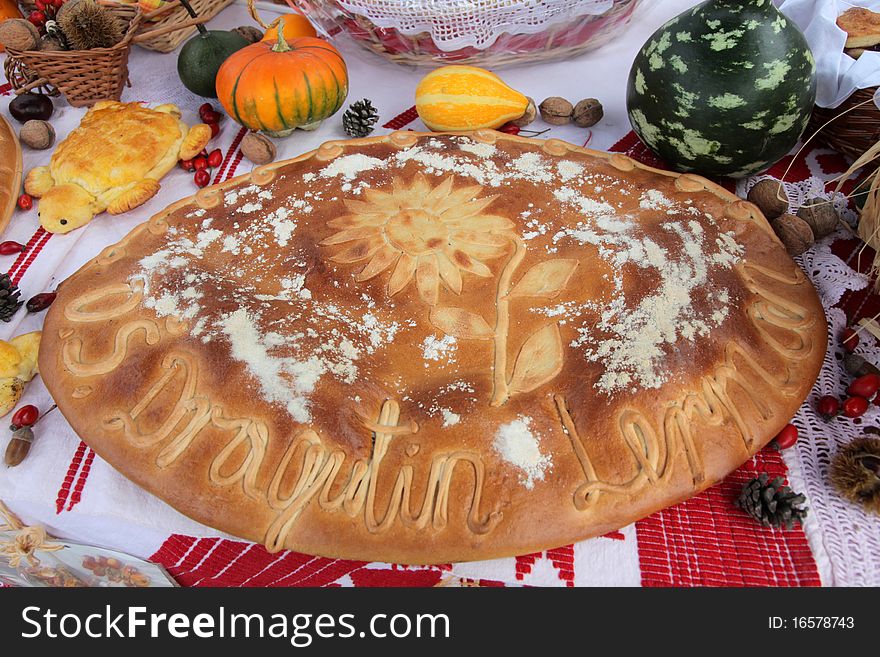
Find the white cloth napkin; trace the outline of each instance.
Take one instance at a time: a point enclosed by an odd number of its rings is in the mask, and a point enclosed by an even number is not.
[[[880,0],[785,0],[780,6],[780,10],[796,23],[804,33],[816,60],[818,80],[818,90],[816,104],[822,107],[836,108],[856,90],[880,85],[880,52],[866,52],[856,60],[843,52],[847,34],[835,24],[837,17],[851,7],[861,7],[880,12]]]

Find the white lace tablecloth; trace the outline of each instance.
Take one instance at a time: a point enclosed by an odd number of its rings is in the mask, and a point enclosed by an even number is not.
[[[260,548],[219,537],[216,531],[189,520],[120,476],[83,444],[57,412],[41,421],[31,455],[15,469],[0,468],[0,497],[27,522],[43,524],[55,535],[115,548],[143,557],[153,556],[181,572],[193,573],[188,582],[221,581],[224,573],[253,558]],[[795,418],[803,436],[795,448],[783,453],[794,487],[807,493],[812,510],[805,527],[818,575],[824,585],[880,585],[880,521],[838,498],[827,484],[827,464],[838,446],[858,433],[858,426],[848,422],[826,424],[812,412],[810,402],[822,394],[843,392],[844,382],[836,352],[832,349],[811,397]],[[554,127],[547,136],[606,150],[630,132],[625,110],[625,79],[636,50],[659,25],[695,2],[691,0],[645,0],[631,27],[609,46],[572,60],[500,71],[506,82],[537,99],[560,94],[574,102],[587,97],[599,97],[605,108],[605,118],[590,131],[570,126]],[[507,584],[634,585],[646,582],[645,566],[653,556],[642,548],[642,533],[632,524],[613,535],[522,558],[443,567],[435,572],[462,581],[491,580]],[[196,192],[190,175],[176,169],[163,180],[160,193],[144,206],[119,217],[100,216],[85,227],[67,235],[35,237],[36,213],[17,214],[2,238],[26,242],[38,238],[36,259],[12,265],[12,257],[0,260],[0,267],[19,273],[23,299],[52,288],[104,248],[173,201]],[[414,103],[413,92],[424,71],[403,68],[343,45],[351,80],[350,102],[369,96],[385,122],[404,114],[394,125],[424,129],[408,111]],[[188,122],[197,121],[197,109],[203,101],[183,89],[176,75],[176,57],[135,49],[130,61],[132,87],[124,92],[123,100],[179,104]],[[292,582],[304,568],[334,574],[326,583],[359,583],[371,581],[368,574],[384,569],[386,576],[378,582],[387,585],[406,570],[413,577],[427,574],[384,564],[345,564],[293,554],[262,557],[244,583]],[[864,288],[869,282],[829,250],[830,237],[799,259],[821,294],[828,315],[830,332],[835,336],[847,320],[833,307],[845,291]],[[337,115],[313,132],[299,132],[278,143],[279,159],[293,157],[331,139],[345,138]],[[234,156],[242,132],[227,118],[214,145],[230,156],[216,177],[245,174],[251,165]],[[40,328],[43,316],[20,313],[8,324],[0,325],[0,339]],[[61,138],[77,124],[84,111],[59,102],[52,122]],[[243,5],[233,5],[209,24],[213,28],[228,28],[250,23]],[[808,163],[805,185],[823,192],[823,180],[839,172],[826,171],[818,160]],[[46,409],[52,401],[39,378],[29,385],[23,401]],[[25,170],[48,162],[49,153],[25,151]],[[880,346],[863,342],[859,352],[880,364]],[[220,554],[223,559],[209,577],[197,572]],[[880,421],[880,408],[872,407],[863,422]],[[266,580],[278,564],[287,564],[288,573]],[[762,581],[772,584],[782,582],[770,572]],[[690,563],[670,565],[670,569],[691,569]],[[0,111],[7,112],[8,99],[0,98]],[[779,547],[770,532],[767,545]],[[714,579],[684,580],[706,583]]]

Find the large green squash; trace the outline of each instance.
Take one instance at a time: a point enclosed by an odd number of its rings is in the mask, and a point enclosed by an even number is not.
[[[630,71],[627,99],[628,115],[635,131],[648,147],[676,169],[708,175],[744,176],[760,171],[783,157],[795,145],[806,126],[816,97],[815,61],[801,31],[772,5],[770,0],[710,0],[675,17],[656,31],[639,52]]]

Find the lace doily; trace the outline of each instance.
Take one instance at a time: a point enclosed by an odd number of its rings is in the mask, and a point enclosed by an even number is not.
[[[469,47],[482,50],[492,45],[501,34],[532,34],[544,31],[549,24],[556,24],[587,15],[600,15],[609,11],[619,0],[335,0],[339,6],[352,14],[364,17],[380,28],[395,29],[408,36],[428,32],[439,49],[447,52]]]
[[[862,427],[880,425],[880,407],[872,404],[861,419],[837,419],[827,423],[815,410],[818,399],[824,395],[845,396],[845,390],[852,377],[845,370],[842,363],[844,352],[837,338],[848,323],[844,311],[835,307],[847,291],[861,290],[870,283],[868,277],[857,272],[832,252],[830,246],[836,240],[852,236],[843,226],[834,233],[818,241],[813,247],[795,259],[816,286],[827,317],[829,346],[820,375],[810,395],[793,419],[800,436],[795,448],[783,451],[793,489],[807,495],[810,512],[805,524],[805,529],[825,584],[839,586],[880,586],[880,519],[840,497],[830,482],[828,476],[830,462],[840,447],[862,434]],[[851,226],[855,226],[856,214],[846,207],[846,200],[842,195],[832,196],[824,191],[827,180],[820,176],[811,176],[800,182],[783,184],[794,208],[813,196],[831,200],[842,218]],[[871,363],[880,364],[880,344],[870,339],[863,339],[855,351]],[[762,176],[738,182],[737,191],[742,197]],[[822,169],[807,161],[810,170],[816,172]]]

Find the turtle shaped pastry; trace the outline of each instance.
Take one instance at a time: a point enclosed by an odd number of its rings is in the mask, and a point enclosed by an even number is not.
[[[211,138],[210,126],[198,124],[191,128],[181,121],[181,112],[177,106],[168,103],[150,109],[138,103],[123,103],[112,101],[99,101],[87,112],[79,125],[57,147],[48,166],[36,167],[30,171],[25,180],[25,192],[39,199],[39,217],[44,229],[52,233],[67,233],[87,223],[96,215],[104,211],[114,215],[124,213],[141,205],[157,193],[160,187],[159,180],[181,160],[191,159],[203,149]]]

